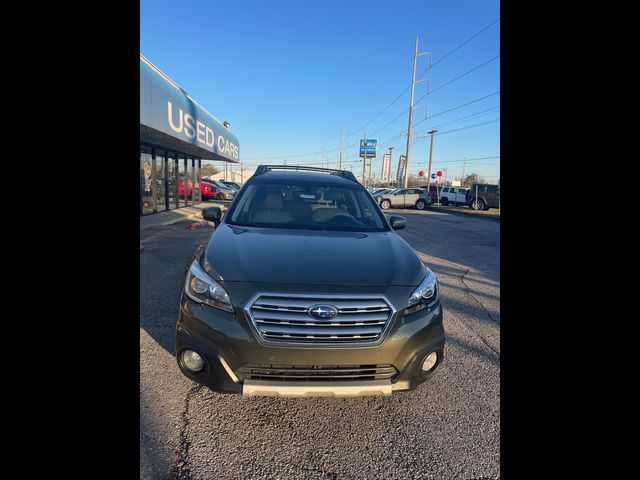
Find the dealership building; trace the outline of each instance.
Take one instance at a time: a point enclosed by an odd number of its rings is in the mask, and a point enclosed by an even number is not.
[[[234,163],[239,163],[239,144],[237,138],[229,131],[227,122],[222,123],[194,100],[179,86],[142,55],[140,55],[140,215],[144,215],[201,203],[200,174],[203,159]]]

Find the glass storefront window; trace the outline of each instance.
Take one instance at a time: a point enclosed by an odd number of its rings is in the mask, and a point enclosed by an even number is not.
[[[202,160],[179,153],[167,150],[158,146],[140,144],[140,211],[141,215],[173,209],[194,204],[202,203],[201,184],[202,172],[207,170],[206,165],[202,165]]]
[[[166,191],[167,193],[165,182],[167,175],[165,161],[165,151],[158,149],[154,149],[155,157],[156,174],[157,196],[157,210],[158,212],[166,210]]]
[[[167,154],[168,166],[167,170],[168,174],[168,186],[169,206],[170,210],[178,207],[178,167],[176,159],[176,154],[173,152],[168,152]]]
[[[193,197],[195,205],[201,203],[201,192],[200,183],[201,179],[200,174],[200,159],[193,159],[193,168],[194,190]]]
[[[190,182],[185,181],[186,174],[185,169],[185,157],[182,155],[178,155],[178,163],[179,181],[178,179],[179,187],[179,197],[181,201],[181,205],[188,205],[188,197],[191,193]]]
[[[142,214],[153,213],[153,201],[154,187],[152,183],[152,159],[151,150],[145,147],[141,146],[140,153],[140,175]]]

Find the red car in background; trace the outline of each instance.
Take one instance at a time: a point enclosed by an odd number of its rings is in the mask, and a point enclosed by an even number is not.
[[[420,187],[420,188],[425,190],[429,190],[431,196],[432,202],[434,204],[438,202],[438,188],[436,184],[432,184],[430,187],[424,186]]]
[[[206,181],[201,180],[200,185],[201,192],[201,196],[202,200],[215,199],[218,195],[218,191],[214,185]],[[191,178],[189,178],[187,184],[187,188],[188,198],[191,199],[192,197],[193,183]],[[179,195],[180,198],[184,198],[184,182],[182,178],[181,178],[178,185]]]

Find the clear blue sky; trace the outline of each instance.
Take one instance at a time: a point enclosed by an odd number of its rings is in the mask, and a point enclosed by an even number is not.
[[[461,174],[463,164],[456,159],[499,156],[500,93],[442,115],[437,114],[500,90],[499,57],[449,85],[437,88],[500,54],[500,20],[446,58],[444,56],[500,17],[499,0],[233,0],[223,1],[209,0],[140,0],[140,51],[221,121],[228,120],[240,143],[241,160],[248,165],[271,163],[306,164],[322,162],[323,147],[332,168],[337,168],[340,127],[344,126],[344,166],[361,173],[361,163],[356,163],[356,142],[366,133],[382,144],[372,168],[380,175],[382,155],[389,146],[394,146],[392,168],[395,175],[398,155],[405,150],[408,113],[400,114],[408,108],[413,49],[416,36],[420,34],[419,52],[431,52],[434,65],[422,78],[428,78],[432,93],[417,101],[427,93],[427,83],[416,84],[416,106],[425,105],[430,118],[425,121],[425,108],[414,110],[414,138],[434,127],[439,131],[434,141],[434,168],[448,167],[448,179]],[[465,174],[474,171],[493,181],[499,178],[499,158],[467,161]],[[429,139],[422,139],[411,146],[410,173],[427,169]],[[429,67],[428,56],[418,57],[417,77]],[[401,97],[372,122],[375,117],[405,90]]]

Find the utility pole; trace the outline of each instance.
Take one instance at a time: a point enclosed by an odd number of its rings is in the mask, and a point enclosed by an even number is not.
[[[426,186],[430,187],[431,179],[431,171],[432,161],[433,141],[433,135],[438,132],[436,131],[438,130],[431,130],[431,131],[427,133],[431,135],[430,152],[429,152],[428,173],[428,185]]]
[[[371,172],[372,164],[372,160],[370,160],[369,163],[369,171],[368,182],[371,186]]]
[[[366,140],[366,132],[364,135],[364,153],[363,162],[362,179],[362,183],[365,188],[366,188],[366,152],[367,148],[366,150],[367,145]]]
[[[340,147],[339,166],[339,170],[342,170],[342,152],[343,134],[343,129],[341,126],[340,135]]]
[[[241,180],[241,184],[244,183],[243,178],[243,165],[241,160],[240,165],[240,172]]]
[[[418,52],[418,41],[420,37],[416,36],[414,56],[411,90],[407,136],[405,169],[404,174],[403,187],[407,188],[409,165],[409,158],[411,139],[412,116],[413,112],[414,94],[415,85],[416,69],[417,60]]]
[[[445,186],[447,186],[447,168],[445,165],[444,169],[445,179]]]
[[[466,160],[466,156],[463,161],[462,178],[461,185],[463,185],[465,180],[465,172]]]

